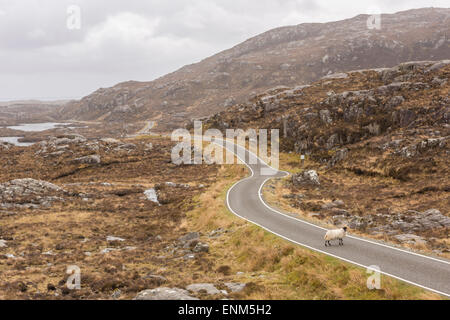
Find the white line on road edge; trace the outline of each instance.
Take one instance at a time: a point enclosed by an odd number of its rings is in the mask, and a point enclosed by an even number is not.
[[[438,262],[450,265],[450,262],[436,258],[428,256],[423,255],[418,253],[395,247],[380,243],[362,238],[354,236],[349,235],[346,237],[358,240],[385,247],[387,248],[396,250],[405,253],[413,255],[432,260]],[[273,212],[302,223],[315,227],[322,230],[329,230],[325,228],[317,225],[286,214],[279,211],[270,207],[270,206],[266,204],[262,197],[262,192],[261,194],[262,189],[269,179],[273,179],[268,177],[263,183],[260,188],[258,193],[260,200],[263,204],[265,206]]]
[[[236,157],[248,167],[252,175],[235,183],[227,192],[226,200],[228,208],[233,214],[246,221],[260,227],[265,230],[286,240],[309,249],[335,258],[347,262],[367,269],[370,266],[366,266],[354,261],[332,254],[310,246],[296,241],[271,230],[270,229],[239,215],[231,208],[229,200],[229,194],[236,185],[253,177],[254,173],[253,169],[235,153]],[[276,213],[297,221],[303,223],[325,230],[327,229],[285,214],[271,208],[265,203],[261,196],[261,190],[265,183],[272,178],[267,178],[261,186],[258,192],[258,197],[267,208]],[[422,255],[386,245],[363,239],[356,237],[349,236],[351,238],[386,247],[390,249],[394,249],[402,252],[411,254],[443,263],[450,264],[449,262],[434,258]],[[380,273],[402,281],[416,286],[433,292],[450,298],[450,294],[445,293],[419,284],[402,278],[380,270]],[[261,162],[263,161],[257,157]]]
[[[349,238],[367,242],[373,244],[396,250],[402,252],[410,254],[424,258],[434,260],[434,261],[450,265],[450,261],[446,261],[441,259],[423,255],[418,253],[395,247],[373,241],[358,237],[349,235],[347,237]],[[273,212],[294,220],[317,228],[323,230],[328,230],[328,229],[298,218],[288,215],[270,207],[264,200],[262,197],[262,189],[268,180],[274,179],[274,177],[268,177],[263,183],[260,187],[258,193],[259,198],[263,205]],[[247,150],[247,151],[255,156],[260,162],[278,172],[287,173],[285,174],[290,175],[290,173],[286,171],[281,171],[274,168],[270,166],[261,159],[251,151]],[[254,174],[253,169],[244,161],[237,155],[236,155],[252,172],[252,177]]]

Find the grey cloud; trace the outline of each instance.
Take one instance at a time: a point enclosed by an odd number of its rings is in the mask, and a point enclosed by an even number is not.
[[[81,97],[100,87],[105,87],[122,81],[133,80],[148,81],[172,71],[186,64],[193,63],[237,44],[251,37],[275,27],[308,22],[321,22],[344,19],[366,12],[367,8],[375,5],[387,13],[416,7],[435,6],[445,6],[446,1],[409,0],[405,1],[376,0],[356,3],[349,0],[332,2],[324,0],[248,0],[233,1],[227,0],[126,0],[0,0],[0,99],[12,99],[58,97]],[[67,30],[66,25],[67,15],[66,10],[69,5],[78,5],[81,9],[82,26],[80,30]]]

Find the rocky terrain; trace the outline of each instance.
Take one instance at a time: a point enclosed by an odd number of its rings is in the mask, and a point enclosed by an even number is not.
[[[26,148],[5,144],[0,145],[0,157],[3,168],[0,175],[0,299],[71,299],[75,298],[104,299],[130,299],[135,297],[139,291],[165,286],[185,287],[196,282],[173,270],[197,265],[200,269],[210,268],[208,235],[188,231],[180,224],[192,204],[192,198],[201,192],[215,179],[216,167],[177,166],[170,163],[171,142],[167,139],[149,138],[121,141],[113,139],[89,139],[79,135],[66,135],[53,137]],[[66,283],[69,276],[65,271],[69,265],[77,265],[81,270],[81,290],[69,290]],[[229,278],[230,284],[217,285],[222,291],[208,291],[203,294],[220,297],[232,296],[233,292],[242,291],[245,285],[236,284]],[[202,286],[194,286],[191,290],[193,296],[203,296]]]
[[[244,166],[176,165],[171,163],[170,155],[173,144],[168,138],[143,136],[126,139],[84,137],[79,134],[56,134],[61,130],[53,130],[53,135],[29,147],[19,147],[5,143],[0,145],[0,158],[3,168],[0,175],[0,299],[134,299],[138,300],[173,299],[394,299],[404,298],[438,299],[438,296],[388,278],[383,280],[384,290],[369,291],[366,287],[366,271],[337,261],[333,263],[321,255],[288,243],[232,215],[225,206],[225,192],[230,185],[248,174]],[[80,271],[80,289],[70,287],[74,269]]]
[[[349,226],[350,232],[450,258],[449,172],[450,138],[450,62],[448,38],[450,9],[429,8],[382,15],[382,30],[368,30],[367,15],[325,24],[305,24],[271,30],[223,52],[151,82],[125,82],[111,88],[103,88],[84,98],[64,105],[27,102],[0,104],[0,137],[20,137],[20,142],[36,142],[30,147],[20,147],[0,141],[0,299],[360,299],[438,298],[434,295],[385,277],[383,290],[366,290],[366,274],[364,270],[288,243],[232,215],[225,206],[225,192],[233,183],[247,174],[245,166],[176,165],[171,162],[172,141],[150,133],[182,126],[190,127],[192,119],[203,117],[205,129],[259,128],[280,130],[281,169],[292,172],[289,178],[268,182],[263,191],[265,199],[274,206],[325,226]],[[39,132],[25,132],[3,127],[7,125],[40,121],[69,121],[56,129]],[[69,266],[77,266],[81,272],[81,289],[72,291],[67,285]]]
[[[207,126],[215,128],[275,128],[280,129],[282,157],[282,166],[297,174],[283,184],[271,187],[281,200],[276,200],[297,209],[299,214],[321,220],[333,225],[347,225],[356,232],[399,243],[415,246],[441,254],[448,254],[450,222],[448,210],[450,203],[449,193],[450,115],[450,60],[403,63],[395,67],[342,73],[327,76],[307,86],[275,88],[257,96],[247,103],[239,104],[209,118]],[[300,162],[300,153],[307,156],[305,165]]]
[[[361,15],[342,21],[321,24],[314,23],[278,28],[264,33],[248,40],[230,49],[217,54],[198,63],[186,66],[177,71],[150,82],[138,82],[132,81],[119,84],[111,88],[102,88],[78,101],[73,101],[66,105],[60,114],[54,115],[62,119],[93,120],[115,122],[131,122],[152,120],[157,122],[156,130],[164,131],[169,128],[180,127],[189,119],[211,115],[237,103],[245,102],[251,96],[277,86],[293,86],[307,84],[329,74],[358,69],[381,67],[391,67],[405,61],[420,60],[438,60],[448,58],[449,46],[449,23],[450,9],[426,8],[392,14],[382,15],[382,26],[380,30],[367,28],[368,15]]]

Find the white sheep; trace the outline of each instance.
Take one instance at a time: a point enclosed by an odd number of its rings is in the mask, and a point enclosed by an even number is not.
[[[338,239],[339,241],[339,245],[343,245],[343,238],[345,238],[347,230],[347,227],[342,227],[344,228],[334,230],[330,230],[326,233],[324,238],[325,242],[325,246],[331,246],[331,240],[335,240]]]

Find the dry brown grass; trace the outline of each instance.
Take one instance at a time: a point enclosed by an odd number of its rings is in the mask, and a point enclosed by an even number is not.
[[[218,288],[225,289],[224,282],[245,282],[248,286],[242,293],[230,294],[227,298],[260,299],[390,299],[439,298],[416,288],[383,277],[383,291],[372,292],[365,289],[365,274],[363,270],[288,243],[238,218],[228,211],[225,204],[226,191],[232,184],[248,174],[245,166],[174,166],[167,162],[171,144],[166,139],[141,137],[135,141],[153,142],[158,151],[144,156],[134,153],[132,162],[114,162],[103,168],[88,168],[51,182],[62,185],[70,192],[96,195],[86,202],[77,197],[70,197],[63,203],[55,203],[52,207],[32,210],[17,210],[11,214],[1,214],[0,238],[7,239],[8,247],[0,249],[0,254],[13,253],[16,259],[0,259],[0,299],[111,299],[111,295],[117,288],[122,291],[121,299],[131,299],[141,290],[163,286],[184,288],[187,284],[203,282],[214,283]],[[10,163],[15,166],[13,172],[2,171],[1,180],[8,180],[20,175],[38,178],[52,176],[65,169],[63,160],[54,167],[52,161],[45,161],[34,167],[33,149],[9,156]],[[183,260],[183,252],[173,251],[178,237],[190,231],[201,231],[201,241],[210,244],[210,254],[198,254],[194,260]],[[190,188],[161,188],[159,197],[168,202],[160,207],[142,198],[143,189],[165,181],[191,184]],[[82,290],[71,291],[65,290],[66,267],[75,264],[82,269]],[[149,273],[167,277],[167,282],[162,284],[146,278]],[[107,243],[105,238],[109,235],[125,238],[125,243]],[[207,237],[209,232],[223,227],[227,232],[216,238]],[[99,252],[107,247],[120,249],[103,255]],[[104,186],[98,183],[105,181],[113,186]],[[126,246],[133,246],[134,250],[122,250]],[[223,298],[223,295],[214,297],[201,296],[201,298]],[[50,250],[54,255],[43,255]]]

